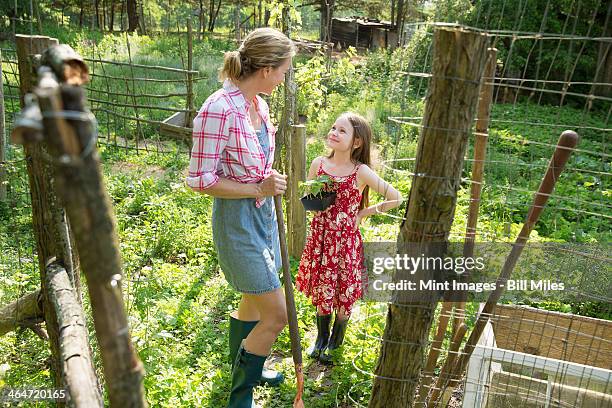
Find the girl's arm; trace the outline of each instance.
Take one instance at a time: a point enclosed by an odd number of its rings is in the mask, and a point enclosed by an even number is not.
[[[363,218],[379,213],[385,212],[397,207],[402,203],[403,199],[400,193],[391,185],[378,176],[373,170],[366,165],[361,165],[359,169],[358,168],[357,178],[360,185],[367,185],[373,190],[385,197],[385,201],[382,202],[363,209],[358,213],[355,228],[358,228],[359,224]]]
[[[316,178],[317,176],[317,171],[320,165],[322,159],[320,156],[315,158],[312,162],[307,176],[307,180],[312,180]]]

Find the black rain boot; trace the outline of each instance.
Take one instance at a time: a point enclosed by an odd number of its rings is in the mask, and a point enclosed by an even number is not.
[[[321,353],[327,346],[329,341],[330,333],[330,327],[332,315],[318,315],[318,313],[316,317],[317,327],[317,337],[314,344],[307,350],[307,354],[312,358],[317,359]]]
[[[249,334],[258,322],[259,321],[245,321],[239,320],[230,315],[229,340],[229,362],[233,364],[236,359],[236,355],[241,343]],[[262,373],[259,385],[268,385],[274,387],[280,386],[280,385],[284,380],[284,376],[280,373],[274,370],[268,369],[264,367]]]
[[[263,365],[267,357],[253,354],[246,351],[242,344],[237,352],[235,363],[233,367],[231,391],[228,403],[227,408],[251,408],[255,407],[253,399],[253,389],[258,383],[262,373]]]
[[[327,348],[322,351],[319,357],[320,362],[327,365],[332,364],[332,359],[331,352],[341,346],[344,340],[345,335],[349,319],[340,320],[336,314],[333,327],[332,332]]]

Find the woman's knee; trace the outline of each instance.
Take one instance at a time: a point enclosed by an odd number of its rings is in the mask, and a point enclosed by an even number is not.
[[[262,316],[261,321],[269,327],[273,332],[279,333],[286,327],[288,323],[286,310],[284,307],[280,310],[276,310],[273,312],[267,314],[267,316]]]

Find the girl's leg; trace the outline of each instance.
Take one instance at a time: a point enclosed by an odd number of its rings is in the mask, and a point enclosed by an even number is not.
[[[343,343],[350,315],[350,312],[346,311],[342,305],[336,312],[336,316],[334,322],[331,335],[326,349],[319,355],[319,361],[324,364],[332,364],[332,357],[330,352],[340,347]]]
[[[336,314],[336,319],[340,321],[344,321],[349,319],[350,317],[350,313],[347,313],[347,312],[342,305],[337,311]]]
[[[269,355],[272,346],[279,334],[287,324],[287,314],[284,293],[280,288],[270,292],[256,295],[250,294],[243,294],[243,298],[246,298],[246,304],[254,306],[260,317],[259,322],[244,341],[244,348],[250,353],[261,356],[265,356]]]
[[[329,313],[329,310],[325,309],[319,304],[316,309],[317,309],[316,323],[317,325],[317,336],[315,341],[312,346],[308,348],[307,353],[311,358],[318,358],[323,350],[327,347],[329,341],[330,333],[330,328],[332,317],[331,313]]]

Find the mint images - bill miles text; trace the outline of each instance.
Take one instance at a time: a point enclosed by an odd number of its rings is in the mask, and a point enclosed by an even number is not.
[[[561,291],[565,290],[565,286],[563,282],[555,282],[548,280],[509,280],[504,283],[492,282],[467,282],[449,281],[423,280],[413,281],[404,279],[396,282],[388,282],[378,279],[373,281],[373,289],[379,291],[450,291],[467,291],[479,293],[485,291],[493,291],[497,289],[498,285],[509,291]]]

